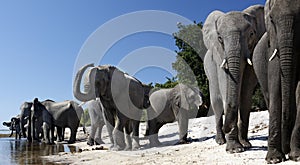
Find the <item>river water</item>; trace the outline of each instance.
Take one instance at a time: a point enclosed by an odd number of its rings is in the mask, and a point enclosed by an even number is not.
[[[77,147],[68,145],[66,144],[62,144],[48,145],[44,143],[28,143],[26,139],[24,137],[20,140],[15,140],[15,138],[0,138],[0,165],[18,164],[23,165],[41,165],[45,164],[50,165],[54,163],[48,162],[44,159],[40,157],[43,156],[58,154],[60,152],[78,152],[79,149]],[[1,130],[0,133],[2,132]]]

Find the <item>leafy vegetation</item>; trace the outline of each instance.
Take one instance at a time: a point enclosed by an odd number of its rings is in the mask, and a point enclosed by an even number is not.
[[[90,126],[91,124],[90,115],[89,117],[88,109],[84,109],[84,112],[82,116],[80,121],[80,125]]]

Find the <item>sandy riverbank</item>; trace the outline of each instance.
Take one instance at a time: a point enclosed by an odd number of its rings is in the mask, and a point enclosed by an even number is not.
[[[173,164],[249,164],[266,164],[265,159],[267,151],[268,121],[268,111],[263,111],[261,112],[255,112],[251,113],[249,132],[249,137],[253,147],[245,152],[236,154],[227,154],[225,151],[225,145],[221,145],[216,144],[214,139],[215,131],[215,125],[214,116],[191,119],[189,122],[189,132],[188,137],[192,138],[195,142],[183,145],[172,145],[178,141],[178,127],[177,123],[173,123],[166,125],[160,130],[159,137],[164,146],[160,147],[150,148],[148,146],[148,140],[144,139],[142,133],[144,133],[145,129],[144,125],[141,125],[141,139],[140,143],[142,147],[140,151],[121,151],[97,150],[101,146],[87,146],[85,139],[87,136],[82,133],[82,131],[78,133],[78,139],[83,142],[78,142],[72,145],[78,146],[83,151],[79,153],[60,153],[57,155],[43,157],[51,162],[82,165],[83,164],[125,164],[131,165],[158,164],[162,165]],[[102,145],[105,148],[110,147],[108,135],[105,129],[103,131],[103,139],[106,144]],[[298,164],[291,161],[287,161],[280,164]]]

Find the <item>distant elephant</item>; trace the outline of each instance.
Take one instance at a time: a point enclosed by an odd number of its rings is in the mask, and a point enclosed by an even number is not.
[[[15,116],[17,117],[12,117],[10,122],[3,122],[3,125],[8,127],[11,131],[11,134],[9,136],[10,138],[13,134],[15,130],[15,139],[21,139],[22,135],[20,124],[20,115]]]
[[[32,102],[24,102],[20,107],[20,125],[23,137],[28,139],[29,141],[32,140],[31,133],[31,125],[29,124],[31,119],[30,120],[31,112]]]
[[[158,138],[158,134],[159,130],[164,124],[173,122],[178,120],[179,130],[179,144],[183,144],[188,142],[187,140],[188,122],[189,118],[188,117],[188,111],[194,107],[198,109],[203,103],[200,93],[199,89],[182,84],[177,84],[174,88],[166,89],[161,89],[156,91],[151,94],[149,98],[151,107],[147,109],[148,123],[148,132],[150,144],[151,148],[152,147],[160,145]]]
[[[87,144],[92,146],[95,143],[97,145],[105,143],[103,142],[101,137],[102,129],[105,124],[105,123],[102,112],[103,111],[103,107],[101,101],[98,99],[94,100],[92,100],[88,102],[87,101],[88,106],[88,110],[91,122],[91,131],[88,140]]]
[[[68,142],[70,144],[75,142],[76,140],[76,136],[77,130],[79,126],[80,120],[83,113],[83,109],[76,102],[72,101],[54,102],[50,100],[42,101],[44,102],[39,102],[37,98],[36,100],[35,98],[33,106],[33,111],[36,112],[43,112],[38,114],[32,113],[31,119],[32,123],[31,124],[33,129],[35,125],[37,127],[44,125],[43,130],[43,132],[47,132],[50,130],[44,130],[47,129],[52,129],[51,124],[51,119],[52,121],[52,125],[59,128],[66,128],[66,127],[70,128],[71,132],[70,138]],[[63,136],[59,134],[63,132],[62,131],[62,130],[58,131],[58,137]],[[42,111],[47,110],[48,110],[49,114],[45,113]]]
[[[268,152],[266,157],[267,163],[278,163],[285,160],[285,154],[289,154],[289,159],[296,161],[300,161],[300,82],[300,25],[300,0],[267,0],[265,7],[265,23],[267,31],[260,40],[255,49],[253,60],[255,72],[262,89],[270,113],[269,116],[269,125]]]
[[[204,43],[207,48],[208,49],[204,58],[204,66],[206,74],[209,80],[211,106],[214,112],[216,121],[216,142],[219,144],[223,144],[227,141],[226,151],[230,153],[235,153],[244,151],[244,147],[247,148],[252,146],[247,137],[249,122],[249,118],[251,106],[251,98],[255,87],[257,83],[257,79],[254,73],[251,60],[253,51],[258,41],[265,32],[264,19],[264,6],[256,5],[248,8],[241,12],[236,11],[232,12],[224,13],[220,11],[213,11],[207,18],[203,27],[203,37]],[[224,113],[225,117],[224,126],[222,115]]]
[[[40,103],[36,97],[34,100],[31,115],[32,113],[31,120],[34,123],[36,124],[31,128],[36,130],[33,131],[35,132],[34,136],[38,138],[40,131],[38,130],[42,130],[43,132],[43,138],[46,142],[48,144],[54,144],[54,120],[52,116],[45,106]]]
[[[135,78],[126,74],[115,67],[106,65],[94,67],[93,63],[88,65],[84,66],[77,72],[74,82],[73,89],[74,96],[79,100],[85,102],[98,98],[99,97],[104,108],[103,113],[104,113],[105,121],[111,141],[113,145],[111,149],[114,150],[128,150],[132,149],[134,150],[139,148],[139,126],[142,110],[149,101],[147,101],[147,91],[149,91],[145,85]],[[90,84],[87,92],[83,94],[80,90],[81,81],[83,74],[89,67],[93,67],[87,72],[87,79]],[[133,136],[130,138],[131,131]],[[124,128],[125,130],[125,139],[124,136]]]
[[[36,136],[31,137],[31,110],[33,103],[31,102],[24,102],[20,107],[20,112],[21,110],[20,117],[20,125],[23,137],[26,138],[27,136],[27,140],[30,141],[34,140],[38,140],[41,138],[39,137],[44,137],[43,132],[43,130],[34,126],[36,131],[37,131]],[[64,128],[56,127],[57,129],[57,133],[59,134],[59,138],[61,142],[64,138],[63,136],[64,134]],[[49,99],[48,101],[50,101]]]

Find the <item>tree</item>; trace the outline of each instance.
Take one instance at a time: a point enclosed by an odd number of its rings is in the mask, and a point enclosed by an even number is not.
[[[203,63],[203,59],[207,50],[205,46],[203,41],[202,30],[202,22],[188,25],[183,25],[178,22],[178,27],[179,31],[173,34],[175,41],[176,46],[178,47],[178,51],[176,51],[177,55],[177,60],[171,65],[177,72],[178,81],[181,82],[193,85],[198,85],[199,89],[200,89],[204,96],[204,101],[208,107],[209,105],[209,97],[208,80],[205,73]]]

